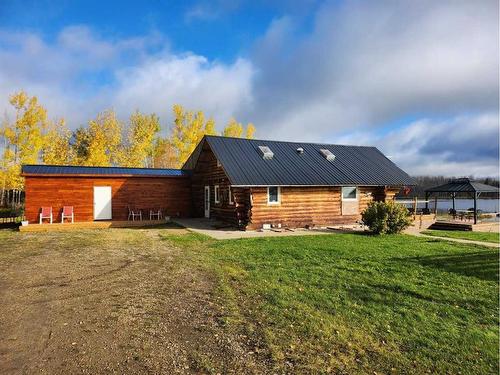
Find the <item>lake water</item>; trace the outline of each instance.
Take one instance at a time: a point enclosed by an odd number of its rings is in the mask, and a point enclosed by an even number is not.
[[[477,199],[477,208],[485,212],[494,213],[498,213],[500,205],[498,199]],[[473,199],[468,199],[456,198],[455,201],[455,208],[458,210],[466,210],[470,208],[473,208],[474,204]],[[452,199],[437,199],[437,206],[438,212],[447,212],[452,206]],[[428,206],[431,211],[434,211],[434,207],[435,203],[433,198],[431,196],[430,201]],[[425,208],[425,202],[418,202],[418,208]],[[413,205],[407,202],[406,207],[413,207]],[[402,199],[406,201],[409,199]]]

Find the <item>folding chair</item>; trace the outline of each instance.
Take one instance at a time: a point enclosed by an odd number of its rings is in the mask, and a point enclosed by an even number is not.
[[[74,223],[74,215],[73,206],[64,206],[62,212],[61,219],[61,223],[64,223],[64,219],[67,218],[71,218],[71,223]]]
[[[52,209],[52,207],[42,207],[39,216],[39,223],[42,224],[43,220],[44,219],[48,219],[50,220],[50,224],[52,224],[53,220]]]
[[[162,214],[161,209],[151,209],[149,210],[150,220],[153,220],[153,218],[157,218],[155,219],[160,220],[162,216]]]
[[[136,216],[139,220],[142,220],[142,211],[140,210],[132,209],[129,205],[128,208],[128,220],[136,221],[135,220]]]

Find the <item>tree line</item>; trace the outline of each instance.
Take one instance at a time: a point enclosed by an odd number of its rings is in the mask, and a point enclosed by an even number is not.
[[[9,102],[13,107],[16,117],[11,120],[6,115],[0,126],[0,147],[2,151],[0,165],[0,206],[5,205],[6,191],[11,202],[20,201],[24,183],[23,179],[20,175],[22,164],[72,165],[81,166],[104,166],[167,168],[178,168],[182,166],[204,135],[218,135],[213,117],[207,118],[202,111],[188,110],[177,104],[173,105],[174,120],[167,130],[167,135],[163,136],[159,117],[153,113],[143,113],[138,110],[131,114],[127,122],[119,120],[114,110],[109,109],[99,113],[85,125],[71,131],[63,118],[53,121],[48,118],[47,111],[36,96],[29,96],[24,90],[9,96]],[[255,127],[250,122],[245,126],[231,118],[220,134],[225,136],[253,138]]]

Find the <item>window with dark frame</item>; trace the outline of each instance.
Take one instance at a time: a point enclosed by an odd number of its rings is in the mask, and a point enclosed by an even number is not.
[[[268,204],[276,204],[280,203],[280,191],[279,187],[275,186],[272,186],[268,187]]]

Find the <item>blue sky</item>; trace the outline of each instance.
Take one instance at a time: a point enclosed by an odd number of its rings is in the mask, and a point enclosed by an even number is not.
[[[173,49],[178,52],[193,51],[208,58],[229,62],[243,55],[247,55],[255,39],[264,34],[270,23],[275,19],[285,15],[292,15],[300,25],[296,32],[306,32],[320,1],[307,1],[277,2],[273,5],[266,1],[184,1],[146,1],[142,2],[110,1],[16,1],[4,0],[0,17],[0,24],[11,30],[39,32],[49,41],[54,40],[63,28],[74,25],[87,25],[100,34],[104,34],[111,38],[124,38],[147,34],[156,31],[168,36]]]
[[[175,102],[214,117],[220,129],[234,115],[239,121],[256,123],[258,138],[375,145],[411,174],[470,175],[498,175],[498,62],[499,46],[497,1],[332,1],[145,1],[141,2],[107,1],[4,1],[0,2],[0,110],[11,116],[7,95],[21,88],[37,96],[48,109],[50,118],[65,117],[70,128],[76,128],[106,108],[114,108],[124,121],[136,109],[159,114],[166,132],[171,122],[171,107]]]

